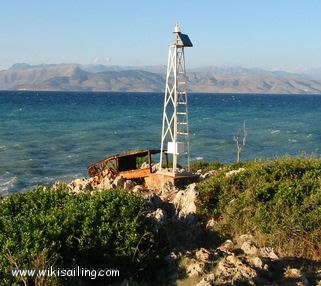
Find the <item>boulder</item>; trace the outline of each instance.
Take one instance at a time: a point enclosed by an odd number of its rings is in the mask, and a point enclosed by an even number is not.
[[[234,243],[230,240],[226,240],[223,244],[216,248],[216,250],[214,252],[214,258],[217,259],[231,255],[233,250],[234,250]]]
[[[172,182],[165,182],[162,186],[160,195],[163,200],[171,200],[171,198],[177,191],[175,187]]]
[[[96,188],[99,190],[109,190],[113,188],[113,184],[112,186],[113,180],[106,176],[102,179],[102,180],[97,186],[96,184]]]
[[[270,259],[275,260],[279,259],[278,255],[276,255],[273,248],[271,247],[263,247],[261,248],[260,248],[259,252],[261,257],[265,258],[269,258]]]
[[[157,164],[153,164],[152,167],[152,171],[153,173],[159,170],[160,170],[160,163],[155,163]]]
[[[187,266],[186,270],[186,274],[190,277],[192,276],[196,276],[200,275],[204,273],[205,263],[203,262],[195,261]]]
[[[133,180],[125,180],[124,184],[123,188],[124,186],[124,189],[131,190],[137,185]]]
[[[198,195],[198,193],[196,190],[196,184],[194,183],[187,186],[186,190],[185,190],[177,192],[172,202],[174,205],[179,218],[186,218],[186,217],[196,213],[196,207],[195,202]]]
[[[230,240],[229,239],[227,240],[221,245],[217,248],[217,250],[221,250],[223,252],[227,252],[227,253],[232,251],[234,248],[234,243]]]
[[[79,178],[81,179],[76,179],[70,182],[67,186],[69,192],[75,193],[79,193],[93,190],[92,185],[92,178]]]
[[[52,184],[52,189],[56,190],[60,188],[63,184],[63,183],[59,181],[55,181],[53,185]]]
[[[126,180],[121,176],[117,176],[114,180],[113,183],[113,187],[119,188],[123,188]]]
[[[144,186],[140,185],[135,185],[132,189],[131,191],[134,193],[140,194],[144,193],[148,191]]]
[[[164,210],[160,208],[157,208],[154,212],[147,214],[147,218],[148,217],[152,218],[159,223],[164,223],[166,221],[167,217],[167,216]]]
[[[297,279],[295,278],[300,278],[302,275],[301,270],[297,268],[293,268],[287,267],[284,272],[284,277],[288,278]]]
[[[211,217],[211,219],[207,221],[206,228],[207,229],[213,231],[215,231],[215,227],[217,223],[216,222],[213,217],[212,219]]]
[[[248,262],[253,266],[256,268],[261,269],[263,269],[264,264],[262,260],[258,257],[256,256],[252,256],[248,258]]]
[[[246,241],[242,244],[241,248],[246,255],[257,255],[259,252],[259,250],[257,246],[251,241]]]
[[[204,248],[201,248],[197,251],[196,251],[195,255],[197,259],[198,260],[203,262],[207,262],[212,259],[213,255],[210,251]]]
[[[225,175],[226,177],[230,177],[235,175],[243,171],[245,171],[245,168],[240,168],[236,170],[232,170],[226,173]]]
[[[233,284],[236,282],[245,282],[249,285],[254,285],[253,278],[257,277],[257,273],[256,270],[250,267],[241,261],[241,259],[233,254],[225,257],[220,260],[217,266],[214,274],[215,274],[216,281],[218,285],[225,284]]]
[[[205,173],[200,175],[201,180],[202,179],[205,179],[215,175],[216,173],[217,175],[217,171],[215,170],[211,170]]]
[[[210,286],[215,285],[215,275],[212,273],[209,274],[205,277],[197,284],[195,285],[198,286]]]

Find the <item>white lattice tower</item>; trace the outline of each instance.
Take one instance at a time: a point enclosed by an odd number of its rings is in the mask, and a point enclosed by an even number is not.
[[[165,92],[162,129],[160,163],[160,168],[162,171],[163,153],[166,149],[165,145],[167,142],[167,153],[172,154],[172,171],[175,175],[177,168],[179,155],[186,155],[187,159],[188,171],[189,169],[189,153],[190,149],[189,142],[188,117],[188,104],[186,86],[185,58],[184,51],[184,47],[192,47],[192,43],[187,35],[181,33],[180,28],[177,23],[174,30],[175,36],[175,43],[169,47]]]

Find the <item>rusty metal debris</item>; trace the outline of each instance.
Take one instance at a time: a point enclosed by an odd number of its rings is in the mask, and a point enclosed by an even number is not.
[[[113,178],[119,175],[126,179],[135,179],[148,177],[153,171],[152,168],[152,155],[158,154],[162,151],[158,150],[145,150],[143,151],[137,151],[123,154],[119,154],[105,158],[105,159],[97,162],[87,167],[88,173],[90,177],[95,177],[98,182],[102,180],[106,176]],[[146,167],[138,165],[143,160],[139,160],[144,157],[147,158]]]

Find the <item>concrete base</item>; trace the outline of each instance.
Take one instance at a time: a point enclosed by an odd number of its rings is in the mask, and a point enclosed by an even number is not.
[[[145,180],[145,184],[148,189],[155,190],[161,190],[164,183],[168,182],[172,183],[175,187],[181,188],[191,183],[196,181],[199,177],[199,175],[191,173],[186,172],[184,173],[175,173],[175,174],[168,172],[160,172],[152,173],[149,176],[144,178]]]

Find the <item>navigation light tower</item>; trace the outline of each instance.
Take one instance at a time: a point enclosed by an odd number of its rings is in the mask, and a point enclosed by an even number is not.
[[[163,156],[163,151],[166,150],[165,144],[167,143],[167,153],[172,155],[172,171],[175,176],[177,170],[178,158],[179,155],[187,155],[187,160],[188,170],[189,172],[189,150],[189,140],[188,117],[188,106],[186,86],[185,58],[184,53],[184,47],[192,47],[193,45],[187,34],[182,34],[179,26],[177,23],[174,29],[175,41],[169,48],[166,81],[163,116],[161,144],[160,163],[160,170],[162,170]]]

